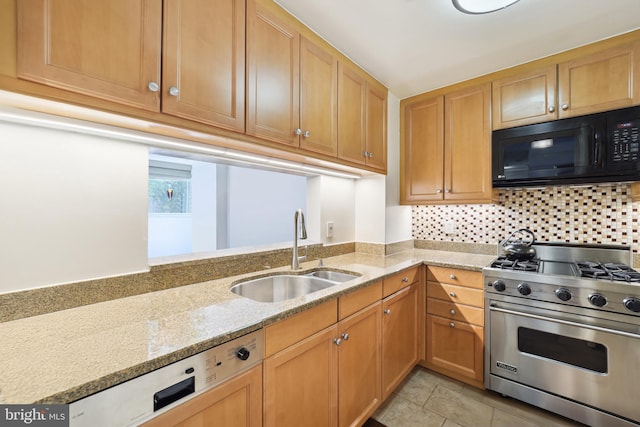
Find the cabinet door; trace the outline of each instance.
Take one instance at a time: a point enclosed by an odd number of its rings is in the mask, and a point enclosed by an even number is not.
[[[337,371],[338,347],[333,340],[338,337],[338,329],[337,324],[320,332],[269,357],[264,360],[264,426],[283,427],[316,426],[321,427],[337,425]]]
[[[558,114],[556,104],[556,83],[557,79],[556,64],[547,67],[508,77],[492,82],[492,126],[494,130],[542,122],[556,119]]]
[[[339,327],[339,333],[342,341],[339,350],[339,403],[338,410],[340,427],[362,425],[381,403],[381,301],[341,321]]]
[[[387,142],[386,137],[387,129],[386,125],[387,121],[387,89],[368,81],[366,93],[366,147],[367,155],[365,156],[367,166],[386,172],[387,158]]]
[[[383,303],[382,350],[382,376],[383,400],[387,398],[405,377],[418,361],[418,318],[419,314],[418,284],[413,284],[384,299]]]
[[[483,336],[484,328],[463,322],[459,322],[431,315],[426,315],[426,334],[427,340],[426,361],[437,369],[444,369],[443,373],[454,375],[458,378],[463,377],[473,380],[476,384],[481,384],[483,380]]]
[[[262,366],[259,365],[240,375],[168,411],[146,423],[142,424],[143,427],[204,427],[216,425],[231,427],[262,427]]]
[[[607,50],[559,64],[558,70],[560,118],[570,117],[631,106],[640,103],[640,41],[631,44]]]
[[[295,28],[276,16],[254,0],[248,0],[247,5],[247,113],[246,134],[293,146],[299,146],[299,138],[295,131],[299,126],[299,68],[300,36]]]
[[[300,147],[310,151],[335,156],[337,152],[337,59],[329,52],[314,44],[301,36],[300,45],[300,128],[302,132],[300,139]]]
[[[244,132],[245,118],[244,114],[245,86],[245,2],[241,0],[165,0],[164,21],[164,49],[162,101],[162,110],[169,114],[214,125],[241,132]]]
[[[491,172],[490,83],[455,91],[445,96],[444,168],[444,173],[445,200],[473,202],[486,201],[490,200],[492,195]]]
[[[401,202],[408,203],[443,199],[443,179],[444,99],[442,95],[434,98],[410,104],[405,107],[403,116],[404,122],[401,138]]]
[[[153,111],[159,111],[160,104],[159,93],[149,90],[150,82],[160,85],[160,64],[162,9],[162,0],[114,0],[106,1],[84,0],[19,0],[18,4],[18,77],[75,92]]]
[[[366,121],[365,117],[366,105],[366,80],[361,74],[342,62],[338,63],[338,158],[360,164],[365,164],[366,159],[364,155],[366,144]]]

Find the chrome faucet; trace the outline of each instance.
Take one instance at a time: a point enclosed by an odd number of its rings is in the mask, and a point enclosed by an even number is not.
[[[296,270],[300,268],[299,262],[306,260],[306,255],[301,257],[298,256],[298,238],[301,240],[307,239],[307,235],[304,216],[302,209],[297,209],[294,215],[294,238],[292,252],[292,260],[291,269]],[[300,237],[298,237],[298,224],[300,221]]]

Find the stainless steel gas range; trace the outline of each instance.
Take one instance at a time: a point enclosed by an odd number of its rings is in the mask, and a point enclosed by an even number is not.
[[[640,273],[630,268],[631,252],[628,247],[592,245],[533,244],[537,256],[530,260],[515,261],[501,256],[483,270],[485,289],[485,384],[487,388],[560,414],[591,426],[640,426]]]

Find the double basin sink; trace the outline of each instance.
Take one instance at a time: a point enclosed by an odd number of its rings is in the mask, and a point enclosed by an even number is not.
[[[230,290],[236,294],[260,302],[277,302],[286,300],[305,295],[343,283],[357,278],[359,275],[351,273],[342,272],[333,270],[318,270],[303,274],[298,275],[290,274],[276,274],[248,280],[234,285]]]

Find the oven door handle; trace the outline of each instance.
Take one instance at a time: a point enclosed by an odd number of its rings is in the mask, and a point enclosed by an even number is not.
[[[548,321],[571,326],[590,329],[592,330],[614,334],[626,337],[636,338],[636,339],[640,338],[640,335],[623,331],[616,330],[608,328],[563,320],[552,317],[547,317],[529,313],[500,308],[493,302],[489,307],[491,311],[494,311],[517,316],[521,316],[544,321]]]

